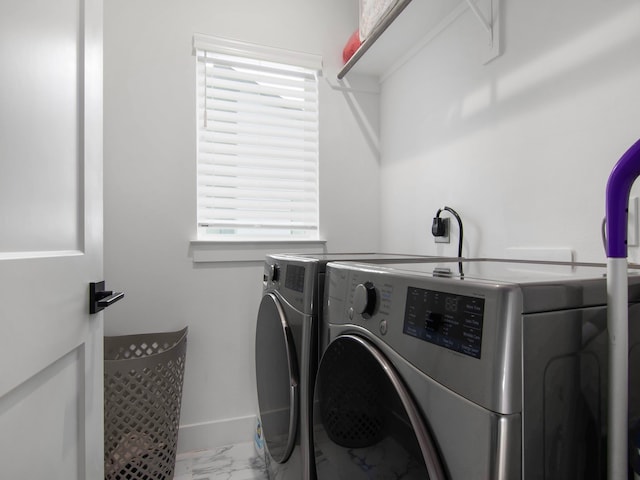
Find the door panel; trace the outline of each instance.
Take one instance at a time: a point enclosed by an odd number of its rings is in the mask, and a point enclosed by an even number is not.
[[[0,237],[0,252],[78,250],[81,236],[82,219],[79,199],[82,195],[80,177],[83,160],[82,143],[83,138],[80,83],[82,79],[79,42],[81,34],[81,4],[79,0],[31,0],[24,2],[14,1],[4,2],[0,19],[0,64],[4,70],[0,92],[0,157],[3,163],[3,173],[0,177],[0,223],[2,230]]]
[[[435,444],[409,392],[392,365],[379,350],[361,338],[351,335],[343,335],[335,339],[324,352],[318,371],[314,393],[314,451],[316,455],[316,471],[318,480],[358,480],[390,478],[401,478],[409,480],[443,480],[445,476]]]
[[[3,2],[0,18],[0,202],[0,418],[0,464],[7,478],[96,479],[103,478],[102,314],[89,315],[88,300],[89,282],[102,279],[102,0],[11,0]]]
[[[8,478],[24,478],[25,468],[22,443],[28,443],[33,455],[29,464],[29,478],[40,479],[49,478],[52,466],[56,466],[55,470],[60,476],[71,480],[81,478],[83,471],[79,456],[82,449],[81,423],[79,397],[67,393],[83,391],[82,380],[84,374],[83,361],[83,349],[75,349],[0,399],[0,431],[14,432],[14,436],[4,435],[0,436],[0,451],[6,458],[2,465],[2,474]]]
[[[290,329],[280,303],[274,294],[270,293],[263,296],[258,312],[255,349],[257,386],[258,399],[263,433],[268,451],[276,463],[283,463],[288,460],[293,450],[298,429],[299,409],[299,374],[295,346]]]

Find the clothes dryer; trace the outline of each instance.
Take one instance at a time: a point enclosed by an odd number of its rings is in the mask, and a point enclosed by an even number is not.
[[[271,480],[308,480],[314,478],[311,430],[311,396],[318,359],[318,322],[322,315],[324,280],[327,263],[340,260],[355,260],[369,264],[441,261],[438,257],[370,253],[346,254],[290,254],[268,255],[265,260],[263,282],[263,294],[257,317],[255,348],[257,390],[262,430],[264,436],[267,467]]]
[[[328,264],[324,327],[327,333],[314,390],[313,425],[317,480],[404,479],[581,480],[606,478],[606,407],[607,391],[606,270],[605,266],[507,261],[484,259],[457,263],[388,265],[373,266],[346,262]],[[630,365],[640,365],[640,274],[629,271]],[[633,424],[640,416],[640,374],[631,368],[629,418]]]

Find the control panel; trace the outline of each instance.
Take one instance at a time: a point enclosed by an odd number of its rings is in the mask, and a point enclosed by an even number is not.
[[[286,265],[285,287],[297,292],[302,293],[304,292],[305,274],[305,269],[303,266],[291,264]]]
[[[481,355],[482,336],[484,317],[484,299],[409,286],[406,290],[406,298],[402,329],[402,333],[439,346],[479,359]],[[370,281],[360,283],[354,282],[351,306],[349,316],[352,321],[357,315],[366,321],[376,315],[380,324],[379,332],[385,336],[388,326],[386,315],[391,309],[392,287],[386,284],[381,288]]]
[[[316,296],[318,287],[318,270],[316,262],[308,260],[275,256],[267,256],[265,263],[263,277],[263,291],[276,292],[282,304],[290,307],[303,314],[313,314],[318,308]]]
[[[484,299],[412,287],[408,287],[407,292],[403,328],[403,333],[433,344],[437,345],[477,358],[481,358],[481,346],[484,315]]]
[[[276,263],[267,263],[265,266],[263,276],[263,283],[265,287],[269,284],[279,284],[284,283],[284,287],[299,293],[304,293],[305,288],[306,270],[304,266],[292,264],[285,264],[283,267]]]

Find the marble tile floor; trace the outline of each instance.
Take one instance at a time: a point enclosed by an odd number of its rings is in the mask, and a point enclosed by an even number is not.
[[[268,480],[264,459],[257,455],[253,441],[221,447],[214,450],[187,452],[177,455],[174,480]]]

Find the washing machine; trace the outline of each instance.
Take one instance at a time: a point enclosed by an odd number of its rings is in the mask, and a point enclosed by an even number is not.
[[[257,318],[255,350],[257,390],[262,433],[265,441],[265,455],[270,478],[274,480],[306,480],[315,478],[313,465],[311,419],[311,396],[318,359],[318,320],[321,316],[326,266],[330,261],[349,260],[370,264],[442,261],[438,257],[369,253],[345,254],[290,254],[268,255],[265,260],[263,280],[263,294]]]
[[[593,264],[562,264],[482,259],[456,263],[388,265],[373,266],[347,262],[329,263],[323,326],[327,331],[316,379],[313,403],[313,434],[317,480],[402,479],[578,480],[606,478],[606,414],[607,392],[606,267]],[[636,270],[629,273],[630,362],[630,428],[635,426],[640,415],[640,368],[632,368],[640,363],[640,276]]]

